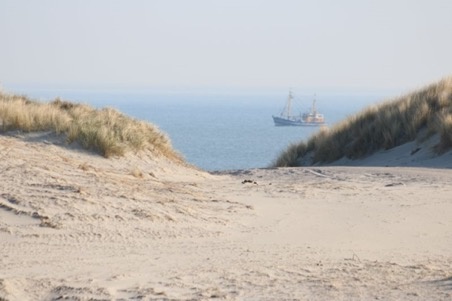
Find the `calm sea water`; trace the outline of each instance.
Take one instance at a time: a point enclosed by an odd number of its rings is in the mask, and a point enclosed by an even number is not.
[[[87,103],[96,107],[113,107],[130,116],[148,121],[156,125],[169,136],[174,148],[182,154],[188,162],[208,171],[268,167],[288,145],[304,140],[319,129],[315,127],[274,127],[272,116],[280,113],[285,103],[287,94],[276,95],[236,94],[224,95],[206,94],[163,93],[159,94],[153,93],[119,92],[115,93],[101,92],[64,92],[40,91],[26,94],[43,99],[51,99],[58,96],[68,100]],[[379,95],[328,95],[322,96],[318,92],[317,101],[318,111],[324,114],[330,126],[370,104],[382,99]],[[312,100],[312,96],[302,96],[295,100],[294,108],[297,112],[309,110]]]

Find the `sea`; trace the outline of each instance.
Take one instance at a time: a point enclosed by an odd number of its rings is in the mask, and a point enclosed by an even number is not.
[[[288,92],[255,93],[249,92],[184,92],[122,91],[26,90],[21,92],[33,98],[44,101],[52,100],[56,97],[71,101],[85,103],[97,108],[112,107],[131,117],[147,121],[155,125],[169,137],[174,148],[185,158],[187,162],[207,171],[219,171],[269,167],[284,150],[291,144],[306,140],[317,131],[320,127],[307,127],[275,126],[271,115],[279,115],[286,104]],[[323,114],[329,127],[369,106],[385,99],[383,93],[318,93],[294,95],[293,112],[298,113],[308,111],[312,104],[312,100],[315,96],[317,111]]]

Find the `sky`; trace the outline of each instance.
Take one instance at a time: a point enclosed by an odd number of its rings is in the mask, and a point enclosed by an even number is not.
[[[249,0],[63,0],[0,0],[0,83],[4,88],[17,87],[69,88],[80,89],[96,88],[199,89],[250,89],[259,90],[298,87],[313,89],[364,90],[387,90],[404,91],[428,84],[452,74],[452,1],[448,0]]]

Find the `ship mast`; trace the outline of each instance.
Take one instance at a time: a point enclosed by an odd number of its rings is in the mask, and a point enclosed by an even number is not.
[[[290,118],[292,111],[292,98],[293,100],[292,92],[293,91],[289,90],[289,96],[287,96],[287,100],[286,104],[281,112],[281,117],[285,117],[286,119],[290,119]]]
[[[317,113],[316,108],[316,96],[314,93],[313,105],[312,103],[311,113],[314,115],[318,114]]]
[[[289,92],[287,104],[287,117],[290,117],[291,115],[291,108],[293,96],[292,97],[292,93],[290,90]]]

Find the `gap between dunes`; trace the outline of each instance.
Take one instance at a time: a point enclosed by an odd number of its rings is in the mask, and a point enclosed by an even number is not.
[[[372,167],[325,167],[258,169],[210,174],[143,151],[117,158],[107,159],[78,148],[69,149],[51,136],[25,136],[20,137],[0,136],[0,255],[0,300],[124,300],[133,299],[158,300],[208,300],[213,299],[242,300],[356,300],[369,299],[402,300],[423,299],[450,300],[452,293],[452,242],[450,213],[452,209],[452,175],[448,169]]]

